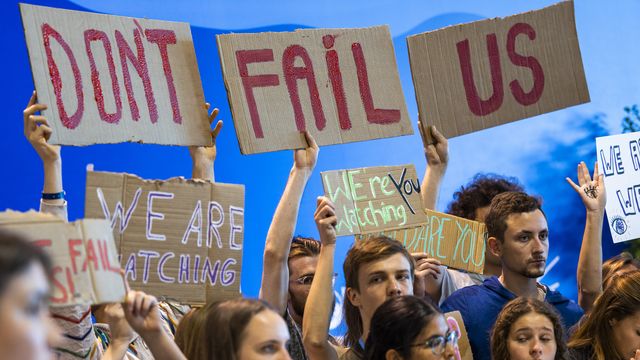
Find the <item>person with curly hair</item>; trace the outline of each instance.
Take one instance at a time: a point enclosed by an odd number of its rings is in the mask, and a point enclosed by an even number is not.
[[[542,360],[568,360],[569,356],[566,343],[564,339],[564,330],[559,316],[552,306],[540,300],[520,297],[509,302],[499,314],[491,334],[491,351],[493,360],[527,360],[531,359]]]

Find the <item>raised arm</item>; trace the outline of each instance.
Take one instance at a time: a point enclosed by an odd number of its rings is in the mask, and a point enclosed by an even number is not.
[[[316,164],[319,149],[315,141],[306,131],[304,135],[309,146],[305,149],[294,150],[294,165],[291,170],[282,196],[278,204],[271,224],[267,234],[263,262],[263,271],[260,298],[275,308],[279,314],[284,314],[287,306],[288,296],[289,271],[287,262],[292,237],[295,230],[301,198],[307,183]]]
[[[448,164],[449,157],[448,150],[448,140],[433,126],[428,126],[433,142],[429,141],[420,122],[418,122],[418,128],[422,138],[427,165],[421,187],[421,195],[424,209],[435,210],[442,180],[445,174]]]
[[[602,231],[606,198],[606,194],[603,176],[598,174],[598,163],[594,167],[593,180],[585,163],[581,162],[577,167],[578,186],[569,178],[565,179],[580,196],[586,209],[586,220],[582,243],[577,267],[578,299],[579,305],[587,312],[591,309],[596,299],[602,291]]]
[[[216,141],[217,137],[224,123],[220,120],[216,124],[215,128],[210,131],[213,142],[212,147],[196,146],[189,146],[189,152],[192,159],[192,178],[195,179],[209,180],[215,183],[214,164],[217,154]],[[219,112],[219,111],[216,107],[208,116],[210,126],[214,121]],[[210,108],[210,104],[206,102],[205,106],[208,112]]]
[[[43,167],[44,181],[42,192],[41,211],[53,214],[67,220],[67,211],[63,193],[62,176],[62,163],[60,153],[60,146],[48,144],[48,141],[52,133],[46,118],[39,112],[47,109],[47,105],[37,103],[37,93],[34,91],[23,113],[24,127],[24,135],[41,159]],[[57,198],[58,199],[47,199],[47,198]]]
[[[308,355],[311,360],[318,359],[324,360],[329,359],[337,359],[338,355],[336,350],[329,341],[329,329],[333,303],[333,272],[336,241],[336,232],[335,228],[337,221],[334,204],[327,197],[318,197],[318,204],[314,216],[322,245],[314,278],[305,307],[303,322],[303,342]]]
[[[134,330],[140,335],[147,345],[156,360],[187,360],[168,333],[163,330],[163,322],[161,318],[159,307],[156,298],[139,291],[128,291],[126,299],[123,307],[126,319]]]

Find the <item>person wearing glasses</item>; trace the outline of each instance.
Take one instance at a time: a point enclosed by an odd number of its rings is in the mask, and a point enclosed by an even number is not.
[[[434,306],[415,296],[402,296],[389,299],[378,308],[372,317],[369,336],[365,346],[365,360],[383,360],[387,359],[406,360],[425,360],[456,359],[456,351],[459,334],[456,330],[450,328],[443,314],[438,311]]]
[[[267,233],[264,252],[262,278],[259,298],[267,303],[279,314],[285,319],[291,338],[287,345],[287,349],[293,360],[307,360],[301,333],[303,315],[306,302],[316,269],[321,243],[313,239],[294,236],[301,201],[304,190],[317,162],[319,148],[315,141],[307,132],[302,132],[308,145],[307,148],[294,150],[294,163],[292,167],[283,193],[274,213],[272,222]]]
[[[383,236],[379,236],[355,242],[347,254],[343,267],[346,288],[345,299],[343,304],[347,330],[344,340],[344,347],[335,346],[328,335],[333,301],[333,274],[336,243],[336,227],[337,221],[334,204],[326,197],[319,197],[314,217],[322,245],[317,267],[305,308],[303,323],[303,336],[305,348],[310,360],[329,360],[333,359],[346,360],[356,360],[363,359],[365,342],[369,334],[371,319],[377,308],[388,299],[400,296],[413,294],[413,280],[414,262],[411,256],[399,241]]]
[[[565,360],[570,359],[567,346],[564,339],[564,332],[559,315],[552,306],[545,302],[535,299],[520,297],[508,303],[499,314],[491,335],[491,344],[492,360],[527,360],[531,359],[542,360]]]

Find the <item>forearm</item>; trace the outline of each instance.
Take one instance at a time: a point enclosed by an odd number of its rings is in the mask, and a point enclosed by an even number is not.
[[[437,169],[439,170],[432,169],[432,166],[427,166],[422,183],[421,188],[421,196],[424,208],[431,210],[436,210],[436,207],[442,180],[443,179],[445,170]]]
[[[214,162],[204,159],[199,159],[193,158],[192,160],[193,164],[192,169],[192,178],[195,179],[208,180],[215,183],[214,166]]]
[[[43,161],[43,165],[44,181],[43,188],[42,192],[51,194],[54,193],[59,193],[63,191],[62,176],[62,170],[61,157],[56,160],[47,160]],[[53,205],[61,205],[64,203],[64,199],[57,199],[55,200],[46,200],[48,204]]]
[[[305,307],[303,322],[303,339],[304,345],[311,359],[320,359],[337,358],[337,353],[329,341],[328,335],[333,302],[333,270],[335,250],[335,244],[326,244],[322,246],[318,261],[316,272]]]
[[[600,211],[588,211],[587,214],[583,239],[578,262],[577,273],[577,277],[579,293],[579,302],[585,311],[588,311],[592,306],[595,299],[602,291],[602,229],[604,218],[604,214]]]
[[[291,171],[284,191],[273,217],[266,239],[263,268],[262,284],[260,294],[260,298],[275,307],[281,314],[285,311],[287,300],[289,276],[287,262],[292,237],[295,230],[301,198],[310,175],[311,171],[298,169],[294,167]]]
[[[186,360],[186,357],[182,353],[174,341],[170,338],[168,334],[163,331],[159,331],[152,334],[146,334],[142,337],[156,360]]]
[[[114,339],[109,345],[106,350],[102,357],[102,360],[122,360],[125,356],[130,342]]]

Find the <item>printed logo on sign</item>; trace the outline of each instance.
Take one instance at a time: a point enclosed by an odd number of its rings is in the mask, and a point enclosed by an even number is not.
[[[627,232],[628,227],[624,219],[625,218],[623,218],[619,216],[615,216],[612,221],[611,223],[611,227],[618,235],[622,235]]]

